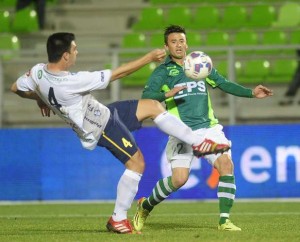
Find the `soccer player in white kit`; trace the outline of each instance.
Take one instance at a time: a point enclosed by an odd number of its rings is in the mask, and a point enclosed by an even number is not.
[[[47,41],[48,64],[41,63],[34,66],[14,83],[11,88],[13,92],[24,98],[36,100],[44,116],[50,116],[51,110],[69,124],[79,137],[83,147],[92,150],[97,146],[104,147],[108,150],[125,165],[125,170],[118,183],[116,201],[114,211],[106,226],[109,231],[120,233],[134,233],[133,229],[127,217],[127,212],[133,201],[138,189],[138,185],[144,171],[145,165],[144,158],[133,137],[131,131],[141,128],[141,122],[150,117],[158,127],[164,132],[180,139],[193,147],[195,155],[200,156],[210,153],[218,153],[226,151],[230,148],[229,144],[218,144],[211,140],[193,134],[192,130],[177,118],[167,112],[158,101],[148,99],[140,100],[119,101],[105,106],[95,99],[90,92],[96,90],[105,89],[110,82],[126,76],[153,61],[160,61],[167,55],[163,49],[157,49],[150,52],[138,59],[127,63],[113,70],[90,71],[82,71],[75,73],[70,72],[69,68],[75,64],[78,52],[74,33],[53,33]]]

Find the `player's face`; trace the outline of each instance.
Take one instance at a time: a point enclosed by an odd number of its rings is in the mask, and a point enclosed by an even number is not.
[[[73,42],[72,40],[71,45],[71,46],[69,54],[69,63],[70,65],[74,65],[76,61],[77,54],[78,54],[77,46],[74,40]]]
[[[186,38],[185,34],[181,33],[172,33],[168,35],[168,38],[167,45],[165,45],[167,52],[168,50],[171,57],[173,60],[182,64],[183,60],[186,55],[186,51],[188,47],[186,42]]]
[[[72,40],[71,45],[70,51],[66,52],[63,54],[63,58],[65,62],[65,68],[67,68],[67,69],[75,64],[77,55],[78,54],[77,47],[77,46],[74,40],[73,42]]]

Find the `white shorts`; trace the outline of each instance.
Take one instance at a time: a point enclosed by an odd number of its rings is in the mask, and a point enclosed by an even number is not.
[[[170,163],[172,168],[181,167],[190,168],[192,163],[193,159],[199,159],[193,155],[193,151],[191,146],[174,137],[170,136],[167,144],[166,151],[167,158]],[[206,128],[200,129],[193,131],[195,133],[200,136],[205,138],[210,139],[218,143],[231,144],[231,141],[226,138],[223,129],[223,125],[218,124],[210,128]],[[213,166],[215,161],[221,154],[210,154],[203,157]],[[223,153],[231,155],[231,150],[228,151]]]

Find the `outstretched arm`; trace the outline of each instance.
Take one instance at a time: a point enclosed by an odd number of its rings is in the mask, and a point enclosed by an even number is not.
[[[207,79],[206,79],[208,83],[214,87],[217,87],[227,93],[237,96],[241,97],[256,98],[263,98],[268,97],[273,95],[273,91],[261,85],[256,86],[254,89],[251,89],[243,86],[237,83],[229,81],[221,75],[219,74],[217,70],[213,68],[212,72],[208,77]]]
[[[264,86],[260,85],[257,86],[253,89],[247,88],[243,86],[233,82],[226,81],[226,82],[220,84],[218,87],[225,92],[233,95],[241,97],[258,98],[263,98],[268,97],[273,95],[273,91]]]
[[[118,67],[112,71],[112,75],[110,81],[113,81],[129,75],[130,74],[138,70],[144,66],[152,62],[158,62],[163,60],[166,55],[166,51],[163,49],[155,49],[140,58],[130,62],[124,64],[119,67]]]

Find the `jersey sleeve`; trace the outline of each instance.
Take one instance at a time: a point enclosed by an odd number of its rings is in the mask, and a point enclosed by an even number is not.
[[[92,91],[96,90],[105,89],[108,85],[110,81],[111,75],[111,70],[103,70],[99,71],[92,71],[94,72],[83,71],[72,74],[73,76],[73,80],[74,84],[73,86],[74,90],[70,90],[76,93],[83,93]]]
[[[234,82],[229,81],[224,77],[218,73],[216,69],[213,69],[211,74],[210,74],[206,80],[213,88],[217,87],[223,91],[230,94],[241,97],[246,97],[251,98],[253,97],[252,90],[252,89],[242,86]]]
[[[219,73],[215,68],[213,68],[210,74],[206,79],[206,82],[214,88],[218,86],[223,83],[228,82],[228,80],[220,74]]]
[[[145,86],[142,95],[142,99],[152,99],[157,100],[161,102],[165,100],[165,94],[163,90],[164,80],[165,77],[164,70],[160,68],[156,68],[153,73],[152,73]]]
[[[34,67],[24,74],[17,79],[17,86],[18,90],[23,91],[35,91],[37,86],[37,84],[34,80],[33,75],[34,77],[34,73],[36,70],[36,66],[34,66]]]

